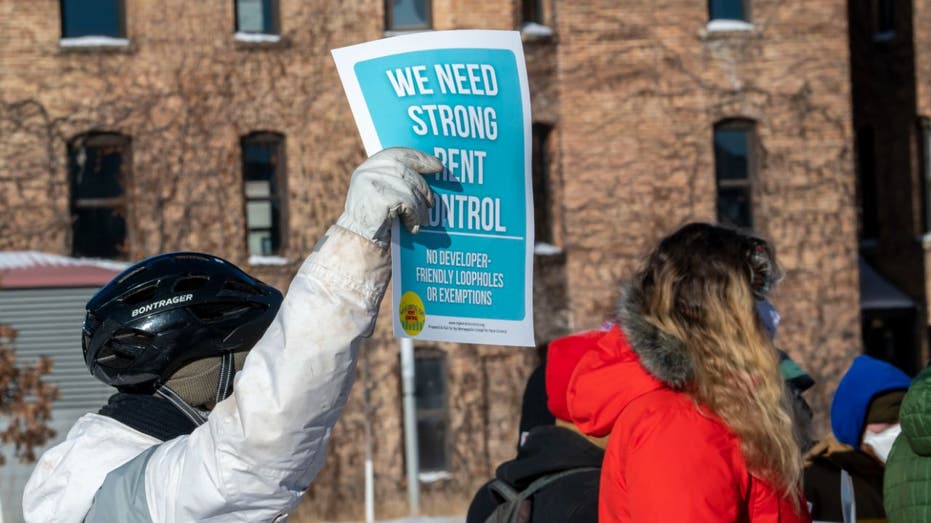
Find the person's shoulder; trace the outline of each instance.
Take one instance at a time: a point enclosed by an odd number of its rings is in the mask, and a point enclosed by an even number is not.
[[[93,463],[102,468],[115,467],[134,457],[146,449],[162,442],[157,439],[138,431],[110,417],[90,413],[79,418],[69,431],[65,440],[60,446],[64,451],[60,459],[82,463]]]
[[[679,430],[684,425],[688,426],[693,430],[703,433],[729,435],[730,431],[724,423],[708,409],[700,406],[687,394],[667,388],[662,388],[645,394],[633,401],[628,408],[629,412],[629,420],[633,419],[646,426],[654,427],[659,430]]]
[[[560,479],[549,485],[533,496],[533,523],[587,523],[597,521],[599,488],[601,469],[579,471]]]
[[[661,389],[647,394],[632,403],[619,419],[612,434],[623,434],[624,442],[620,443],[630,450],[663,447],[665,454],[693,459],[699,454],[731,456],[730,462],[736,467],[741,463],[739,439],[722,420],[707,409],[699,406],[686,394],[668,389]]]
[[[150,444],[159,442],[160,440],[139,431],[111,417],[95,413],[89,413],[80,417],[72,426],[68,433],[67,439],[93,437],[97,438],[104,437],[135,441],[136,440]]]
[[[30,520],[51,521],[53,513],[65,511],[84,514],[88,510],[94,494],[108,473],[138,455],[146,449],[161,442],[111,418],[97,414],[86,414],[76,421],[63,441],[48,450],[40,457],[26,486],[23,501],[24,512],[29,514]]]

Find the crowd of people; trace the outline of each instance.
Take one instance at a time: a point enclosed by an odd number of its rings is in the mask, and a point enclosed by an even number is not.
[[[888,363],[860,355],[841,380],[831,407],[832,436],[816,442],[810,438],[811,411],[802,394],[814,384],[810,376],[774,344],[780,315],[765,298],[782,277],[772,245],[759,237],[723,226],[692,222],[661,240],[621,291],[617,314],[604,328],[551,341],[544,364],[530,376],[524,397],[517,456],[497,468],[496,475],[475,494],[466,522],[751,522],[866,521],[931,522],[931,374],[924,372],[915,381]],[[99,412],[79,418],[63,442],[43,453],[26,488],[22,505],[27,522],[99,522],[284,521],[323,465],[330,433],[345,405],[354,375],[360,338],[370,334],[390,275],[389,230],[395,217],[413,232],[427,222],[434,196],[422,176],[443,169],[438,159],[411,149],[393,147],[370,157],[353,173],[342,216],[317,243],[284,296],[224,260],[201,253],[170,253],[143,260],[116,277],[88,303],[83,338],[84,359],[94,376],[119,390]]]

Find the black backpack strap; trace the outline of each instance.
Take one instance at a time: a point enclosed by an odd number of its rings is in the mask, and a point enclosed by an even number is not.
[[[571,469],[557,473],[543,476],[537,479],[533,482],[519,494],[519,499],[525,499],[545,487],[558,480],[568,476],[583,472],[600,471],[601,469],[597,467],[583,467],[579,468]]]
[[[493,493],[499,495],[504,502],[514,501],[520,499],[520,493],[504,481],[499,479],[495,479],[489,483],[488,487]]]

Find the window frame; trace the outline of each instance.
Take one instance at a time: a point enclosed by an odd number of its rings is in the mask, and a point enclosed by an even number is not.
[[[279,37],[281,33],[280,4],[279,0],[261,0],[264,2],[269,2],[271,15],[270,14],[272,32],[262,32],[244,31],[239,26],[239,6],[240,0],[233,0],[234,6],[234,15],[233,20],[234,24],[234,34],[275,36]]]
[[[395,26],[393,19],[393,0],[386,0],[383,4],[384,8],[385,24],[385,31],[390,32],[424,31],[433,29],[433,17],[432,0],[423,0],[425,4],[425,24],[412,26]]]
[[[117,30],[118,34],[114,35],[103,34],[83,35],[74,36],[66,34],[66,27],[65,4],[70,0],[59,0],[60,35],[60,39],[66,41],[89,37],[98,37],[111,38],[119,40],[123,40],[127,39],[126,17],[126,11],[125,0],[116,0],[117,12]]]
[[[418,436],[418,475],[449,472],[451,465],[451,444],[449,392],[449,369],[447,353],[435,347],[416,347],[414,353],[415,377],[417,373],[417,361],[432,359],[438,360],[441,369],[440,374],[443,385],[442,407],[427,409],[421,408],[418,404],[415,388],[415,425],[419,427],[421,419],[440,419],[445,426],[445,434],[442,442],[443,456],[443,465],[439,468],[424,468],[424,461],[422,457],[422,440]]]
[[[130,136],[118,132],[108,131],[90,131],[72,137],[67,144],[67,152],[69,203],[71,255],[77,257],[87,256],[76,251],[77,242],[75,241],[76,233],[75,226],[77,222],[76,210],[81,209],[92,209],[103,208],[110,209],[122,216],[124,223],[124,232],[121,244],[116,245],[115,249],[118,253],[113,259],[130,259],[130,249],[132,234],[130,207],[132,152],[132,140]],[[76,147],[89,148],[120,147],[120,171],[117,179],[121,183],[122,195],[110,198],[78,198],[76,194],[74,165],[72,159],[73,152]]]
[[[283,133],[271,131],[254,131],[240,137],[240,175],[244,232],[244,243],[248,256],[283,256],[287,248],[288,229],[287,210],[287,190],[286,137]],[[274,186],[277,190],[267,198],[250,198],[246,192],[246,160],[245,147],[247,143],[255,143],[274,144],[278,147],[276,151],[277,161],[274,177],[274,183],[269,186]],[[271,227],[250,227],[248,215],[248,203],[257,201],[267,201],[277,203],[278,209],[278,247],[269,253],[252,253],[250,246],[250,233],[266,229],[274,231],[274,220]]]
[[[712,144],[713,165],[715,180],[715,205],[716,219],[718,223],[723,223],[719,208],[721,189],[742,189],[746,191],[748,202],[748,224],[738,224],[734,223],[726,224],[752,230],[758,225],[758,221],[755,210],[758,197],[757,193],[760,147],[760,143],[757,131],[757,122],[751,119],[736,117],[719,120],[713,125]],[[740,130],[747,132],[747,173],[745,177],[737,179],[721,179],[718,175],[718,160],[715,150],[715,139],[718,131],[733,131]]]

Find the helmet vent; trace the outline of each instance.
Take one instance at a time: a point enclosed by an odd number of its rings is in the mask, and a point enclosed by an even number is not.
[[[263,294],[261,290],[252,285],[249,284],[244,281],[237,279],[229,279],[224,284],[224,290],[227,290],[252,295],[259,295]]]
[[[157,290],[157,284],[153,284],[134,291],[123,297],[121,301],[128,305],[135,305],[145,301],[149,301],[155,297]]]
[[[155,336],[149,333],[140,330],[123,328],[113,334],[111,339],[113,343],[120,345],[143,349],[151,343]]]
[[[121,284],[129,279],[134,276],[143,272],[147,270],[147,268],[144,264],[136,269],[126,274],[118,280],[117,284]]]
[[[184,254],[174,255],[174,260],[188,260],[208,262],[218,261],[218,259],[206,256],[193,253],[188,253]]]
[[[194,275],[182,278],[177,281],[174,287],[174,292],[185,292],[197,290],[203,288],[209,280],[209,277],[204,275]]]
[[[209,303],[203,304],[193,305],[189,308],[196,318],[204,322],[212,322],[235,318],[257,307],[256,305],[239,303]]]
[[[134,363],[135,359],[132,354],[111,345],[107,345],[100,350],[95,359],[96,363],[101,366],[118,369],[124,369],[129,367]]]

